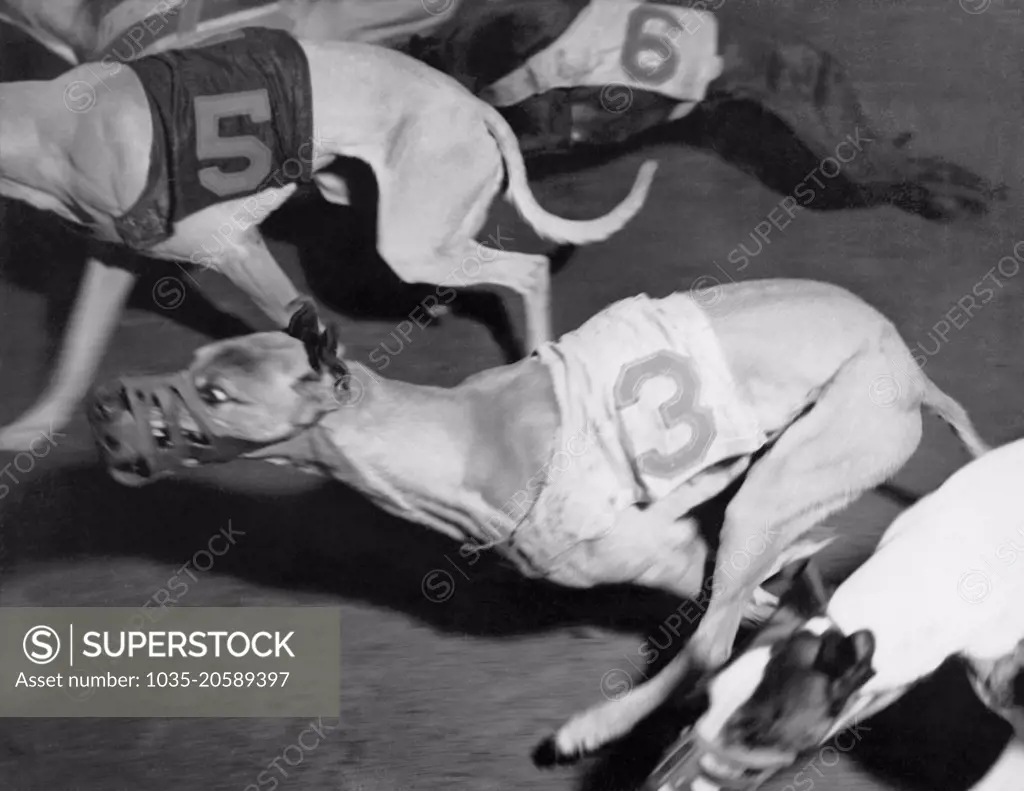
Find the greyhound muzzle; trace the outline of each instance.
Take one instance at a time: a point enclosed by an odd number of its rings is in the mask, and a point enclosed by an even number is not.
[[[792,765],[797,757],[755,752],[725,750],[703,739],[693,727],[683,732],[648,778],[643,791],[755,791],[780,771]]]
[[[229,461],[259,448],[264,444],[219,435],[206,417],[207,409],[198,395],[187,371],[180,371],[172,374],[145,376],[123,376],[111,383],[94,389],[87,411],[90,426],[102,459],[112,477],[121,484],[136,487],[145,485],[188,468]]]

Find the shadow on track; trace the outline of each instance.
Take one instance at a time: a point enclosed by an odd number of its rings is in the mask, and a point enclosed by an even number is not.
[[[21,568],[28,564],[95,558],[140,558],[177,569],[207,545],[210,535],[229,522],[244,533],[233,550],[217,558],[214,576],[227,575],[258,585],[298,592],[318,592],[401,612],[444,632],[491,637],[535,633],[568,626],[591,626],[637,633],[679,604],[670,595],[623,586],[582,592],[524,578],[492,553],[480,553],[475,562],[460,555],[458,543],[383,513],[356,492],[332,483],[294,494],[237,493],[190,481],[170,481],[135,490],[116,485],[98,466],[67,466],[11,490],[2,510],[6,567]],[[445,570],[454,577],[456,593],[441,606],[424,596],[423,578],[434,570]],[[154,589],[166,581],[154,579]]]
[[[606,163],[630,152],[654,145],[680,145],[704,150],[756,179],[781,197],[793,195],[800,184],[819,169],[822,159],[803,144],[788,125],[753,101],[725,99],[714,101],[709,98],[708,104],[700,105],[684,118],[648,129],[613,147],[602,147],[571,153],[532,156],[528,162],[531,177],[569,172]],[[825,186],[810,190],[813,198],[802,207],[817,211],[833,211],[869,208],[882,202],[868,200],[860,188],[840,175],[820,182]]]

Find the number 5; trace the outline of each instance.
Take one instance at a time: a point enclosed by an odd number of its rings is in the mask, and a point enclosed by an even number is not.
[[[649,33],[645,31],[646,23],[658,20],[665,23],[669,28],[679,30],[679,22],[668,10],[652,5],[645,4],[637,7],[627,17],[627,28],[620,63],[625,71],[639,82],[650,85],[658,85],[672,78],[677,69],[679,57],[675,47],[667,44],[664,36]],[[640,62],[640,54],[653,51],[659,60],[656,66],[652,69]],[[664,47],[664,51],[659,51],[658,46]]]
[[[249,161],[248,167],[243,171],[227,173],[218,167],[212,166],[199,170],[198,177],[201,185],[221,198],[252,190],[259,186],[270,173],[272,165],[272,152],[256,137],[249,135],[224,138],[220,134],[220,120],[234,116],[247,116],[255,123],[270,121],[272,116],[268,92],[265,87],[257,90],[212,96],[195,97],[194,104],[196,131],[196,155],[198,160],[245,158]]]
[[[666,455],[655,449],[643,452],[636,457],[637,467],[651,477],[668,479],[701,462],[717,434],[712,412],[698,405],[701,383],[689,358],[669,350],[662,350],[623,366],[617,379],[614,390],[614,401],[617,409],[622,410],[638,403],[641,389],[651,379],[662,377],[670,378],[676,386],[675,393],[659,407],[659,416],[666,432],[682,425],[688,425],[693,433],[686,446]]]

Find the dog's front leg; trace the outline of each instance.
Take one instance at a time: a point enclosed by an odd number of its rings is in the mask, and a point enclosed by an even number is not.
[[[785,565],[814,554],[833,540],[823,529],[823,537],[796,542],[791,540],[794,532],[759,528],[754,520],[745,519],[746,511],[731,511],[732,519],[723,530],[711,587],[711,602],[692,640],[656,675],[618,699],[603,702],[573,717],[551,737],[540,744],[534,754],[534,761],[540,765],[571,763],[624,736],[665,702],[690,672],[718,666],[729,657],[743,617],[755,621],[763,620],[777,607],[778,598],[759,587]],[[750,460],[744,459],[683,484],[665,498],[652,505],[639,517],[675,520],[698,504],[716,495],[748,467]],[[692,596],[701,586],[699,578],[678,591],[680,596]]]
[[[685,649],[695,667],[706,672],[716,669],[726,662],[730,656],[739,631],[745,607],[750,602],[759,586],[779,570],[778,564],[783,548],[778,532],[769,525],[760,528],[752,521],[744,524],[741,529],[729,524],[728,518],[722,536],[722,542],[717,552],[708,607],[692,639]]]
[[[721,665],[730,655],[743,616],[760,585],[774,570],[780,554],[777,545],[767,546],[740,572],[735,557],[749,543],[752,533],[748,530],[724,534],[712,580],[711,603],[691,641],[656,675],[621,698],[604,702],[577,715],[537,748],[533,758],[538,764],[571,763],[624,736],[662,705],[691,671],[709,669]]]
[[[552,736],[541,743],[534,753],[534,761],[541,766],[574,762],[612,741],[625,735],[666,700],[691,669],[691,656],[685,648],[656,675],[618,699],[605,701],[573,717]],[[750,465],[750,459],[744,458],[691,479],[641,512],[630,509],[616,524],[615,532],[625,538],[642,534],[638,528],[645,524],[665,524],[672,532],[657,530],[679,541],[679,548],[673,550],[668,542],[657,556],[681,550],[687,543],[700,540],[694,520],[679,521],[696,506],[717,495]],[[699,594],[703,575],[701,568],[705,550],[698,552],[691,548],[686,552],[687,562],[677,569],[673,578],[671,564],[658,563],[660,574],[650,570],[640,579],[645,585],[672,590],[682,598],[694,598]],[[761,590],[762,599],[770,595]],[[697,567],[690,573],[696,559]],[[764,600],[757,602],[764,608]]]
[[[263,238],[253,227],[231,250],[217,256],[209,262],[209,266],[220,272],[251,297],[264,313],[274,324],[276,329],[283,329],[288,326],[291,315],[289,308],[301,294],[270,252]]]
[[[574,716],[554,734],[540,743],[534,751],[533,760],[538,767],[573,763],[615,740],[627,735],[633,728],[665,702],[688,673],[692,665],[689,653],[685,647],[657,674],[619,698],[605,701]]]
[[[89,388],[136,279],[136,274],[131,269],[111,266],[94,257],[90,257],[63,339],[55,372],[47,389],[31,410],[0,432],[0,450],[24,450],[46,433],[61,428],[68,423],[74,410]]]

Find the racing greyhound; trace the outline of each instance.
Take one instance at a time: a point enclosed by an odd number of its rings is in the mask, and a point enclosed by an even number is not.
[[[151,54],[127,64],[93,63],[76,67],[52,80],[0,84],[0,195],[19,199],[89,231],[109,248],[90,259],[50,387],[30,412],[0,433],[0,448],[20,449],[44,430],[64,424],[87,391],[135,279],[120,244],[149,257],[212,267],[249,294],[276,326],[284,327],[291,316],[286,307],[300,295],[264,244],[258,225],[292,195],[301,181],[312,180],[330,203],[349,203],[345,181],[324,169],[339,156],[361,159],[371,166],[379,187],[378,250],[402,280],[456,286],[501,285],[520,293],[525,301],[530,349],[550,339],[548,257],[489,248],[482,254],[474,240],[504,179],[505,197],[539,235],[567,245],[602,241],[618,231],[643,206],[657,164],[644,162],[628,197],[603,218],[569,221],[547,213],[531,194],[516,137],[500,114],[450,78],[401,53],[368,44],[300,41],[280,29],[243,28],[196,47]],[[479,267],[459,265],[471,257]]]
[[[573,760],[624,734],[662,703],[690,668],[716,668],[728,658],[744,612],[772,605],[760,585],[788,564],[814,553],[831,539],[813,530],[821,521],[896,473],[916,450],[922,433],[921,407],[927,407],[948,423],[974,457],[988,450],[963,408],[919,371],[896,329],[882,314],[843,288],[815,281],[772,278],[654,300],[642,295],[613,304],[527,359],[473,375],[454,389],[420,386],[376,377],[366,365],[346,359],[331,324],[322,334],[311,303],[296,310],[290,333],[260,333],[207,345],[197,350],[189,370],[157,377],[127,377],[97,392],[89,413],[98,448],[113,476],[124,484],[145,484],[186,467],[244,457],[295,465],[348,483],[389,512],[480,547],[493,547],[528,575],[575,587],[627,582],[666,590],[685,599],[706,594],[706,564],[714,550],[689,512],[746,475],[727,508],[717,547],[708,608],[692,641],[664,670],[620,700],[607,702],[577,716],[538,748],[537,763]]]
[[[611,150],[660,127],[662,141],[670,140],[669,124],[701,107],[711,133],[699,143],[737,163],[757,133],[749,128],[751,116],[730,119],[721,110],[751,102],[781,122],[816,163],[855,148],[842,164],[843,206],[852,207],[890,205],[943,223],[988,213],[993,202],[1006,199],[1007,188],[942,157],[915,155],[910,131],[890,137],[866,114],[851,75],[833,54],[796,33],[800,25],[782,24],[767,27],[750,23],[749,5],[714,0],[462,0],[439,26],[415,34],[404,50],[458,80],[477,95],[502,109],[527,155],[591,150]],[[815,200],[805,186],[794,183],[783,191],[809,207]],[[755,172],[773,182],[768,162],[748,161]],[[728,129],[742,127],[748,139],[737,145]]]
[[[1013,725],[1015,739],[976,789],[1020,789],[1024,752],[1024,576],[1024,566],[1014,563],[1024,514],[1024,439],[997,448],[955,472],[942,486],[899,515],[883,535],[875,553],[835,590],[830,600],[805,612],[806,619],[768,640],[758,640],[712,679],[707,686],[709,707],[693,729],[704,754],[700,759],[732,787],[737,777],[770,767],[777,771],[792,764],[801,752],[812,749],[858,720],[864,720],[889,705],[952,657],[962,659],[980,701]]]

